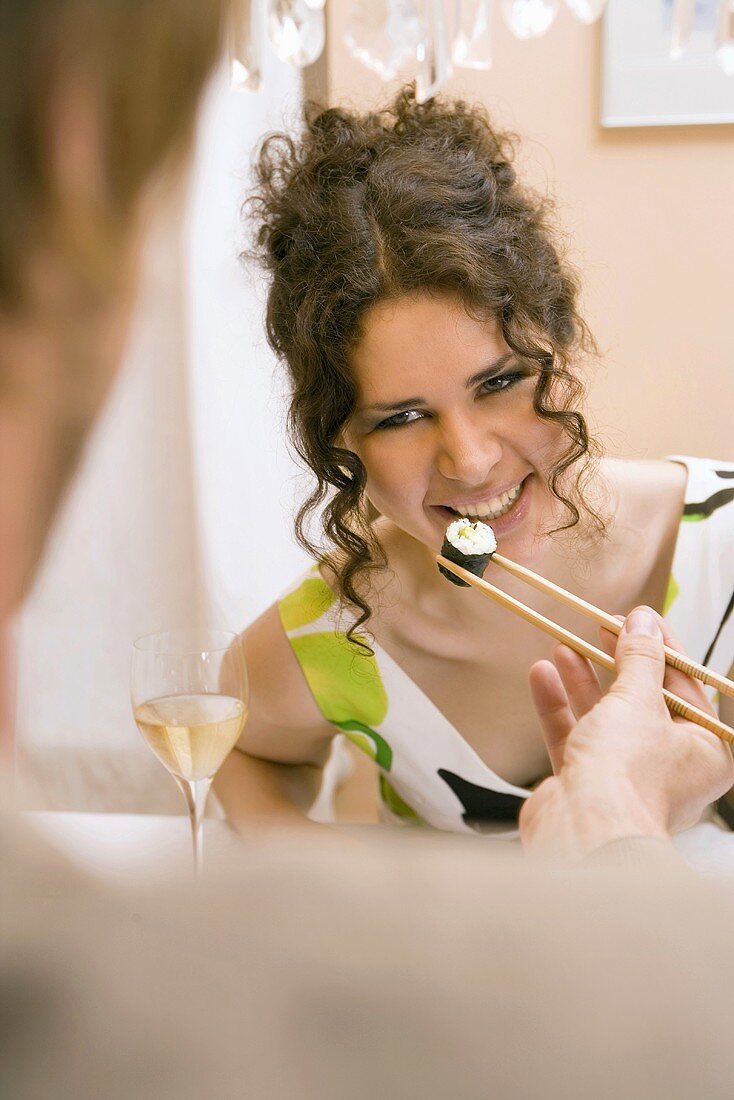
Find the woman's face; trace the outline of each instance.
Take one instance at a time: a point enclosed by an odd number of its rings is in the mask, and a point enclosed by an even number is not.
[[[357,386],[357,404],[344,441],[362,460],[368,475],[367,493],[375,508],[406,532],[435,550],[440,548],[446,526],[459,515],[482,519],[493,526],[501,547],[512,556],[529,556],[536,535],[557,513],[548,486],[548,474],[567,444],[560,427],[535,415],[532,399],[538,375],[517,360],[504,341],[498,325],[472,319],[457,300],[447,296],[419,295],[373,306],[365,319],[363,336],[352,356]]]

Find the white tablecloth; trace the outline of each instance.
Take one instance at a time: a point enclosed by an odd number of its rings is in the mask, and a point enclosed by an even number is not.
[[[190,826],[187,817],[125,814],[34,812],[26,816],[59,850],[88,871],[102,877],[130,882],[157,881],[187,873],[192,867]],[[698,825],[676,838],[676,846],[693,869],[704,874],[734,876],[734,833],[724,831],[710,821]],[[236,864],[243,856],[240,840],[225,820],[206,819],[204,823],[205,869],[220,872]]]
[[[155,881],[177,877],[192,870],[193,864],[191,832],[188,817],[135,814],[47,812],[35,812],[26,814],[32,825],[59,850],[77,865],[98,876],[128,882]],[[241,846],[236,835],[226,821],[206,818],[204,822],[204,869],[221,871],[241,857]]]

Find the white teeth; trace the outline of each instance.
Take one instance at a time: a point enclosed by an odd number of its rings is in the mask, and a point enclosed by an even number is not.
[[[522,482],[512,489],[489,501],[468,505],[459,504],[451,506],[452,510],[463,516],[470,518],[495,519],[506,512],[518,497],[522,489]]]

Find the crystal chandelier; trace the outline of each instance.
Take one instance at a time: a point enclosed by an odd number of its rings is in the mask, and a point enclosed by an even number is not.
[[[445,0],[351,0],[344,39],[351,56],[387,81],[401,74],[416,80],[416,97],[420,103],[437,94],[454,68],[488,70],[492,63],[492,22],[495,6],[512,33],[521,40],[544,36],[555,20],[563,0],[453,0],[449,6]],[[266,35],[277,58],[300,68],[311,64],[321,55],[325,42],[325,0],[235,0],[229,41],[232,86],[257,91],[261,86],[262,58]],[[719,0],[714,46],[716,61],[725,72],[734,76],[734,0]],[[682,56],[691,34],[695,16],[696,0],[672,0],[671,59]],[[608,0],[564,0],[567,7],[581,21],[590,25],[601,17]]]

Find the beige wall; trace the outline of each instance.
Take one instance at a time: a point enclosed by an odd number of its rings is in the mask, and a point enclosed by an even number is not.
[[[523,161],[528,178],[557,197],[561,222],[570,236],[571,256],[583,275],[585,312],[603,354],[590,379],[592,418],[606,438],[611,453],[654,457],[667,453],[689,453],[734,460],[734,364],[732,306],[734,244],[734,126],[671,127],[604,131],[598,123],[601,62],[601,27],[584,27],[564,7],[548,34],[541,41],[517,42],[495,16],[495,63],[490,73],[457,72],[446,91],[486,103],[495,119],[524,137]],[[326,6],[329,14],[328,91],[330,102],[345,102],[364,107],[382,100],[390,90],[348,54],[342,39],[349,3],[334,0]]]

